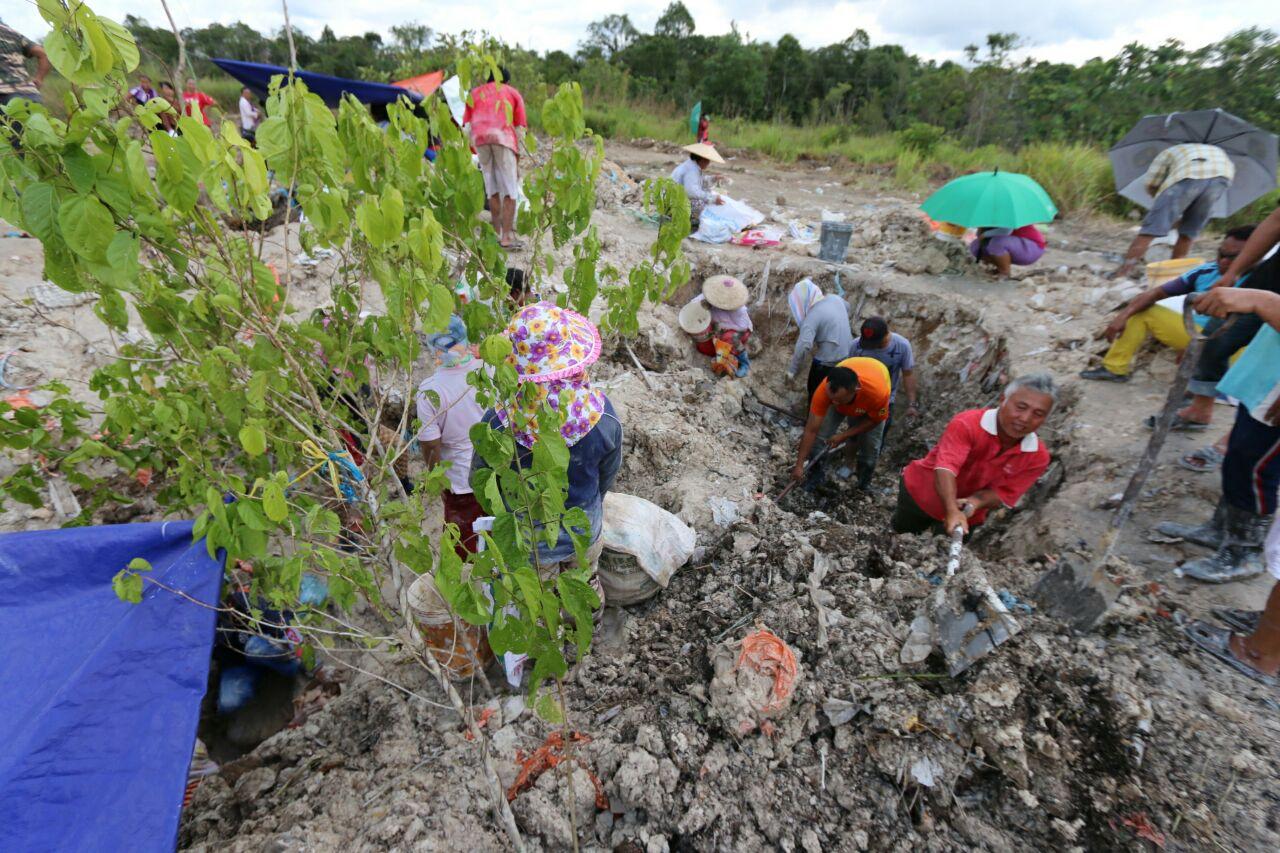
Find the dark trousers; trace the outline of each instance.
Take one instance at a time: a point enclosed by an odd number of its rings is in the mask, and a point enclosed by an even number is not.
[[[446,489],[442,494],[444,521],[458,526],[460,539],[454,550],[462,560],[475,551],[479,536],[473,529],[474,522],[485,514],[474,493],[458,494]]]
[[[1231,357],[1239,350],[1250,343],[1263,324],[1257,314],[1237,314],[1231,327],[1221,335],[1205,342],[1188,387],[1191,393],[1201,396],[1211,397],[1216,395],[1216,386],[1228,370]],[[1210,335],[1227,322],[1223,319],[1214,318],[1204,327],[1204,335]]]
[[[897,503],[891,521],[892,527],[896,533],[921,533],[928,532],[936,534],[945,534],[945,528],[943,522],[934,518],[921,509],[909,492],[904,480],[900,479]]]
[[[836,365],[830,363],[826,363],[813,360],[811,363],[807,379],[808,400],[810,403],[818,387]]]
[[[1224,498],[1231,505],[1258,515],[1269,516],[1276,512],[1277,505],[1277,492],[1280,487],[1280,426],[1271,426],[1252,417],[1244,405],[1238,407],[1222,470],[1222,485]]]

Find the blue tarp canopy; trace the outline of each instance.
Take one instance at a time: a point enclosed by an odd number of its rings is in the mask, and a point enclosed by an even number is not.
[[[309,90],[318,95],[330,106],[337,106],[345,94],[350,94],[363,103],[374,105],[385,105],[394,103],[403,96],[415,103],[422,100],[421,95],[408,89],[388,84],[346,79],[297,69],[293,75],[306,84]],[[288,75],[288,69],[280,66],[224,59],[213,59],[214,64],[261,96],[267,95],[271,77],[278,75]]]
[[[137,556],[151,562],[153,579],[213,607],[218,602],[222,563],[209,557],[203,540],[192,543],[192,522],[161,522],[0,534],[0,825],[5,849],[20,851],[172,851],[177,843],[178,826],[214,638],[216,612],[147,582],[139,604],[120,601],[112,591],[112,577]]]

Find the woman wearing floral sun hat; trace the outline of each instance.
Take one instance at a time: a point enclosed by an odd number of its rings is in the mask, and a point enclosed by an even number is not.
[[[511,320],[505,333],[513,343],[513,363],[521,383],[534,383],[539,390],[536,407],[516,414],[501,408],[487,411],[482,420],[496,430],[511,430],[518,444],[519,465],[530,465],[531,450],[538,437],[526,427],[543,400],[556,410],[568,405],[561,433],[569,448],[567,509],[582,508],[591,524],[588,556],[592,571],[592,583],[603,600],[603,594],[594,573],[603,544],[601,538],[604,496],[611,488],[622,463],[622,427],[606,394],[591,386],[586,370],[600,356],[601,342],[597,328],[583,315],[544,301],[523,307]],[[538,544],[537,555],[544,577],[554,577],[561,569],[577,565],[571,536],[562,528],[554,547]],[[473,460],[473,471],[486,465],[478,453]]]
[[[681,309],[679,320],[682,329],[693,337],[697,351],[713,358],[713,371],[740,377],[746,376],[749,370],[747,343],[753,330],[753,325],[747,308],[748,290],[740,280],[728,275],[709,276],[703,283],[702,292]]]

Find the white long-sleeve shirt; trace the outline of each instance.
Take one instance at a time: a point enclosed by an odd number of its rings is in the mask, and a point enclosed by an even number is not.
[[[709,201],[712,195],[704,188],[703,171],[691,157],[683,162],[672,171],[671,178],[682,186],[690,200]]]

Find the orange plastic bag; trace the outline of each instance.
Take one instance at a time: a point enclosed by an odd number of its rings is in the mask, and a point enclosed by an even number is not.
[[[745,637],[742,642],[740,653],[735,665],[738,669],[745,667],[772,678],[773,684],[769,700],[760,710],[764,713],[771,713],[782,709],[793,694],[798,672],[798,664],[793,652],[785,642],[767,629],[761,629]]]

